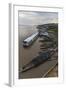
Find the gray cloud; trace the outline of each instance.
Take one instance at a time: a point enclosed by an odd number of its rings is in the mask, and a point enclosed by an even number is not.
[[[58,23],[58,13],[54,12],[31,12],[23,11],[21,12],[20,10],[19,15],[19,25],[35,25],[49,23]]]

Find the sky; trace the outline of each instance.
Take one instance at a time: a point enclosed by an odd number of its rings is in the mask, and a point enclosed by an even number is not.
[[[58,23],[58,13],[56,12],[39,12],[29,11],[31,12],[27,11],[20,11],[19,14],[19,25],[37,25],[49,23]]]

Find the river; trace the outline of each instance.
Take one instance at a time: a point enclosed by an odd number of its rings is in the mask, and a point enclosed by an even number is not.
[[[28,63],[35,57],[38,55],[41,50],[40,45],[41,47],[41,42],[38,42],[42,39],[40,38],[38,38],[31,46],[26,48],[24,47],[23,46],[23,40],[25,39],[32,34],[36,32],[37,32],[36,26],[35,25],[33,26],[23,25],[22,27],[20,24],[19,29],[19,71],[23,69],[21,68]],[[44,75],[44,71],[45,73],[51,65],[51,68],[54,64],[52,63],[57,63],[57,61],[53,61],[49,62],[49,60],[47,65],[45,62],[45,65],[43,64],[36,68],[30,70],[21,74],[22,73],[19,73],[19,77],[20,79],[25,78],[38,78],[43,76]]]

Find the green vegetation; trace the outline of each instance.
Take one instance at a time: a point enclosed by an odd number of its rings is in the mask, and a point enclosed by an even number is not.
[[[45,49],[49,48],[53,48],[58,47],[58,24],[54,23],[56,24],[53,23],[48,24],[40,25],[37,26],[39,33],[43,32],[43,33],[47,31],[49,35],[49,38],[44,36],[40,37],[43,39],[39,41],[43,44],[41,44],[41,48],[45,48],[43,49],[47,48]]]

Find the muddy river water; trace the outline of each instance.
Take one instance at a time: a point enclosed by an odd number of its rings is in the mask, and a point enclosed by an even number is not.
[[[25,25],[27,26],[19,26],[19,71],[23,69],[21,68],[29,62],[40,53],[38,52],[41,52],[41,47],[40,49],[41,44],[40,39],[41,41],[41,38],[37,38],[37,39],[31,46],[26,48],[24,47],[23,46],[23,40],[25,39],[32,34],[36,32],[37,32],[36,26],[29,26]],[[28,71],[23,73],[19,73],[19,77],[20,79],[25,78],[39,78],[44,76],[44,73],[46,73],[49,67],[53,67],[53,65],[56,65],[57,61],[58,60],[53,60],[55,61],[48,61],[47,63],[43,63],[43,64],[36,68],[34,68],[30,70],[28,70]]]

